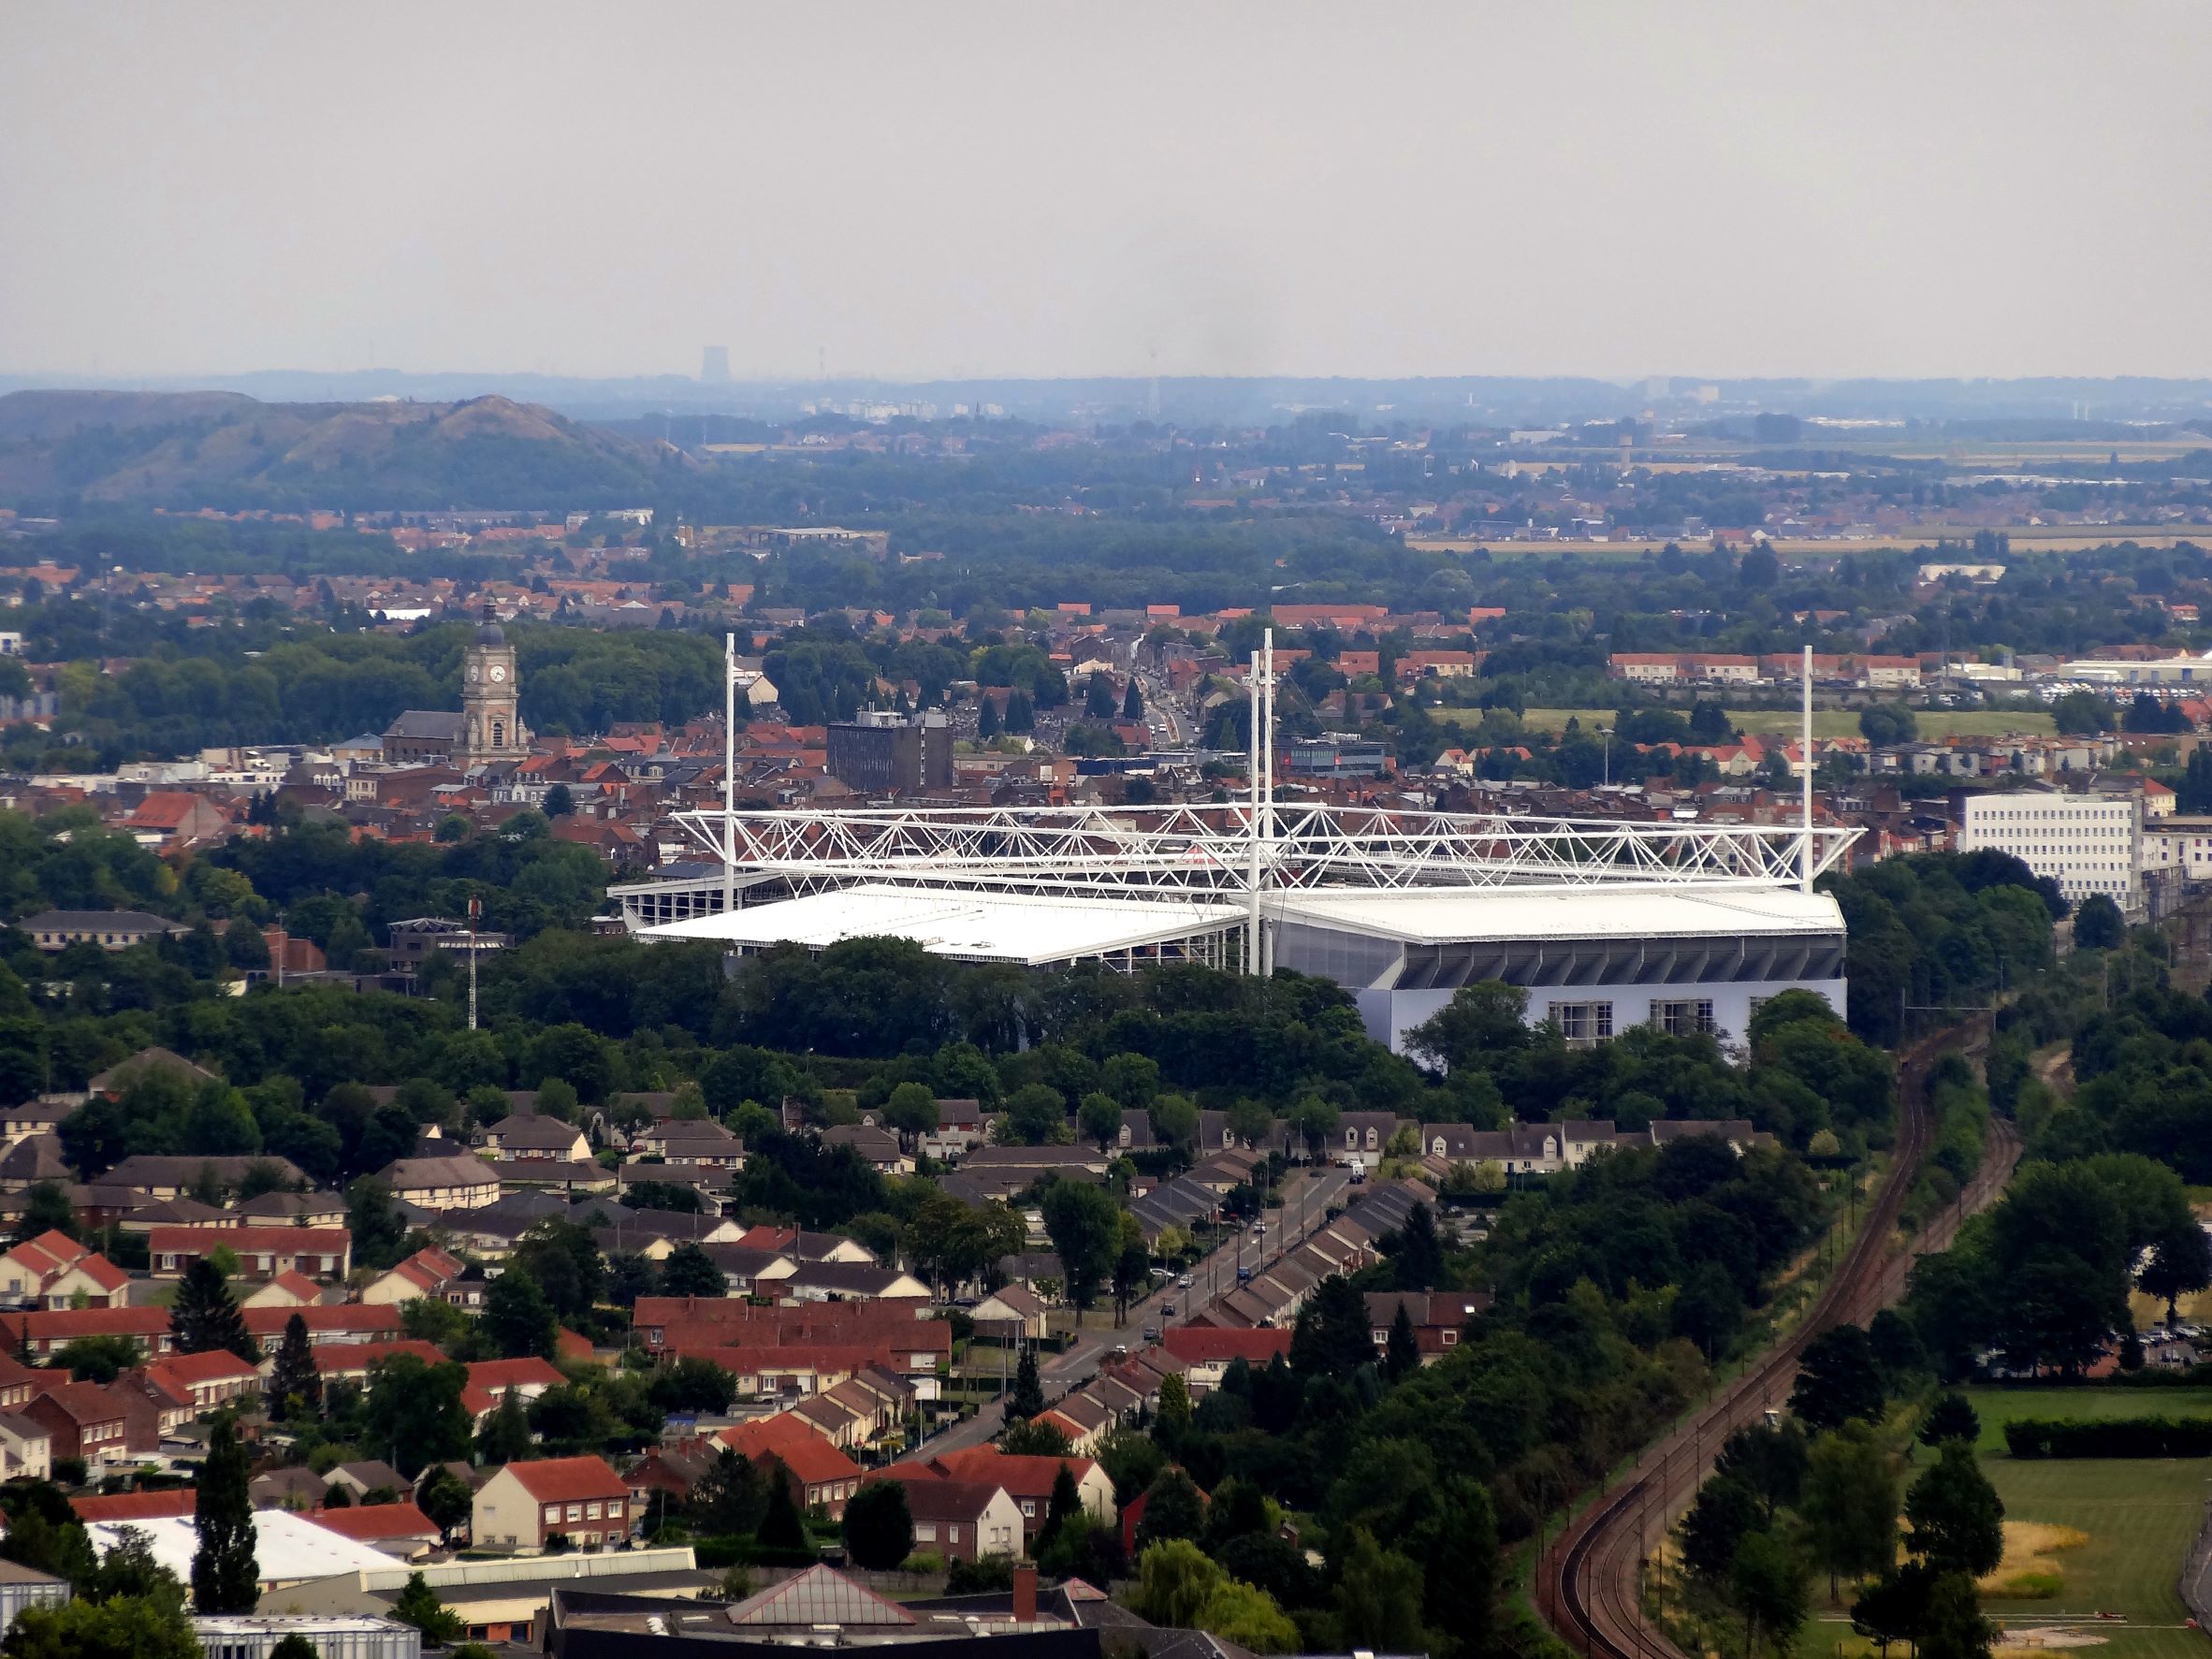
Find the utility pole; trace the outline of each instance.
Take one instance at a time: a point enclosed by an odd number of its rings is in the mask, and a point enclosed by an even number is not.
[[[735,764],[735,736],[736,691],[735,633],[725,633],[725,756],[723,851],[722,911],[725,918],[734,912]]]
[[[1802,650],[1801,692],[1802,824],[1801,857],[1801,884],[1803,892],[1810,895],[1813,887],[1812,788],[1813,779],[1812,685],[1812,648],[1807,643]]]
[[[481,897],[472,896],[468,902],[468,958],[469,979],[468,1028],[473,1032],[478,1028],[478,926],[482,912]]]

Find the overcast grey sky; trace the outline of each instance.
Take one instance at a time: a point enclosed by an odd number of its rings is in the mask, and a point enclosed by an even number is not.
[[[2212,7],[2191,4],[1481,5],[467,4],[96,6],[0,0],[0,371],[170,374],[270,368],[695,372],[703,342],[727,342],[737,376],[882,375],[1147,373],[2212,374]]]

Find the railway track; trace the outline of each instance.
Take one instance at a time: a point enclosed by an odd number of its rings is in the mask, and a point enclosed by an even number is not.
[[[1930,1068],[1944,1052],[1972,1049],[1986,1033],[1977,1026],[1954,1028],[1907,1050],[1899,1070],[1900,1133],[1897,1155],[1866,1224],[1804,1322],[1643,1456],[1626,1475],[1571,1521],[1538,1561],[1537,1605],[1556,1632],[1593,1659],[1687,1659],[1681,1650],[1646,1622],[1640,1604],[1646,1561],[1673,1519],[1689,1506],[1726,1436],[1786,1401],[1803,1348],[1820,1332],[1843,1322],[1863,1323],[1902,1296],[1916,1254],[1944,1249],[1965,1218],[1995,1199],[2019,1158],[2018,1136],[2009,1122],[1993,1117],[1982,1167],[1961,1195],[1921,1232],[1914,1249],[1891,1253],[1890,1237],[1929,1146],[1931,1131],[1924,1084]]]

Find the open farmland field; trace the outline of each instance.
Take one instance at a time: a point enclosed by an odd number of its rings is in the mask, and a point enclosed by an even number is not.
[[[2008,1521],[2038,1522],[2084,1534],[2083,1542],[2049,1551],[2047,1559],[2062,1579],[2056,1595],[2033,1599],[1986,1598],[1985,1611],[2009,1628],[2064,1623],[2103,1611],[2125,1614],[2128,1624],[2096,1623],[2093,1633],[2109,1638],[2101,1651],[2115,1659],[2203,1659],[2212,1652],[2212,1640],[2182,1626],[2188,1615],[2175,1584],[2212,1494],[2212,1460],[2084,1460],[2015,1461],[2003,1450],[2003,1423],[2023,1417],[2100,1417],[2212,1414],[2212,1390],[2059,1389],[1977,1389],[1965,1390],[1983,1421],[1978,1451],[1985,1470],[2004,1503]]]

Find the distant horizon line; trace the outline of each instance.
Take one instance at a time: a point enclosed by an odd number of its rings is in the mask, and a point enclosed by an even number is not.
[[[915,387],[1008,385],[1041,386],[1101,383],[1141,387],[1153,384],[1314,384],[1437,386],[1458,383],[1583,383],[1625,390],[1664,381],[1670,389],[1735,384],[1818,387],[1846,385],[1998,386],[2034,385],[2212,386],[2212,373],[2170,375],[2120,371],[2103,374],[1695,373],[1604,373],[1566,371],[1297,372],[1163,372],[946,373],[906,376],[866,373],[730,376],[712,380],[674,371],[624,372],[473,369],[404,369],[387,365],[358,369],[272,368],[150,372],[18,371],[0,367],[0,387],[14,389],[95,390],[224,389],[213,383],[269,379],[330,380],[391,379],[533,382],[618,385],[643,383],[711,389],[883,386]]]

